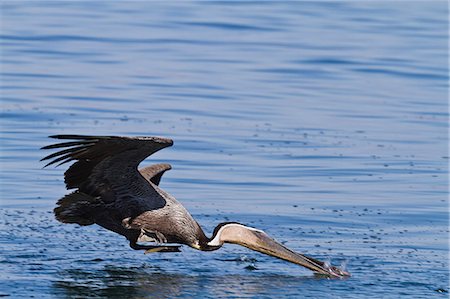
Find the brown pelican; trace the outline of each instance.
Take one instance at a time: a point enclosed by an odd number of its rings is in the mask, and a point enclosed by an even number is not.
[[[293,251],[280,244],[260,230],[237,223],[226,222],[220,224],[215,228],[211,238],[206,237],[202,229],[185,208],[173,197],[158,186],[163,173],[172,167],[168,164],[158,164],[138,169],[138,165],[148,156],[174,143],[171,139],[155,137],[81,136],[83,135],[57,135],[49,137],[64,140],[73,140],[46,146],[41,149],[58,149],[60,150],[43,158],[51,161],[44,167],[60,162],[57,166],[71,161],[75,161],[64,174],[66,188],[75,190],[58,201],[54,212],[57,220],[64,223],[76,223],[82,226],[96,224],[124,236],[129,240],[131,248],[148,252],[177,252],[183,244],[202,251],[218,250],[224,243],[233,243],[303,266],[319,274],[335,277],[350,276],[348,272],[315,259]],[[154,242],[154,245],[142,244],[146,242]],[[182,245],[169,245],[173,243]]]

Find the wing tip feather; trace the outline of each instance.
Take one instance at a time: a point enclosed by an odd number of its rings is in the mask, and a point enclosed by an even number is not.
[[[87,141],[105,139],[112,139],[145,140],[152,140],[157,141],[161,143],[166,143],[172,145],[173,145],[173,140],[169,138],[162,137],[156,136],[131,136],[133,137],[127,136],[112,136],[107,135],[101,136],[88,135],[66,134],[55,134],[57,135],[52,135],[48,136],[49,138],[58,139],[84,140]]]
[[[96,136],[86,135],[68,134],[55,134],[57,135],[52,135],[48,136],[49,138],[58,139],[64,139],[83,140],[89,140],[94,139],[107,138],[112,136]]]

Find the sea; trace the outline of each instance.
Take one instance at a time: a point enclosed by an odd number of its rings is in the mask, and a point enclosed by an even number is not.
[[[5,1],[1,2],[0,41],[1,102],[0,141],[0,296],[10,298],[393,298],[449,298],[449,5],[447,1],[58,1]],[[318,276],[304,268],[234,245],[226,245],[218,251],[202,252],[183,246],[181,253],[151,253],[132,250],[123,237],[95,225],[85,227],[59,223],[52,214],[57,200],[68,193],[63,182],[67,165],[45,168],[40,159],[52,152],[39,149],[56,141],[47,137],[56,134],[132,136],[160,136],[174,139],[174,145],[153,155],[140,164],[170,163],[173,169],[164,174],[160,186],[178,199],[191,213],[209,236],[218,222],[235,221],[262,230],[291,249],[347,269],[353,276],[339,280]]]

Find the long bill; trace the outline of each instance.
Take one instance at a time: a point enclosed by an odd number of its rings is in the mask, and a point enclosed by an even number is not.
[[[235,223],[231,223],[225,225],[220,228],[212,240],[207,244],[211,246],[219,246],[225,243],[230,243],[237,244],[262,253],[306,267],[316,273],[329,276],[342,278],[350,275],[351,274],[343,270],[302,254],[294,252],[276,241],[262,231],[239,224]]]

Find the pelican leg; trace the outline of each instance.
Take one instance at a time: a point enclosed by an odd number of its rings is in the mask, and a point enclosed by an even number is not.
[[[136,242],[155,242],[159,244],[167,243],[166,237],[161,233],[157,231],[151,231],[141,228],[140,234],[138,238],[134,241],[130,241],[130,247],[136,250],[146,250],[145,254],[157,252],[180,252],[180,246],[176,246],[154,245],[141,245]]]
[[[141,228],[141,231],[139,236],[137,240],[137,242],[152,242],[163,243],[167,243],[167,240],[165,236],[161,233],[157,231],[150,231],[143,228]]]

